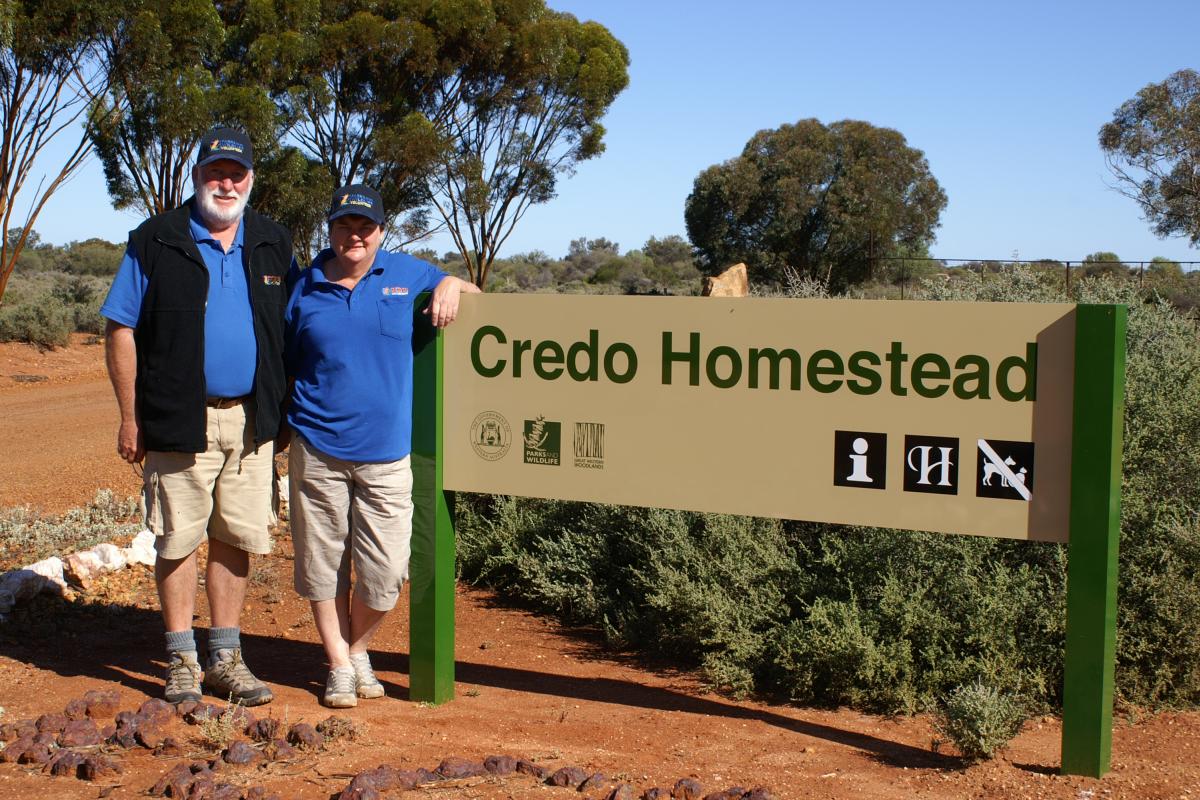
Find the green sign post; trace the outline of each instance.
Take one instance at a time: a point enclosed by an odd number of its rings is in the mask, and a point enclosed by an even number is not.
[[[904,326],[907,313],[923,318],[942,313],[951,327],[987,314],[995,330],[1011,321],[1020,331],[1012,341],[1019,343],[1036,336],[1038,349],[1026,345],[1026,355],[999,360],[1002,373],[1007,362],[1037,371],[1038,406],[1034,409],[1032,383],[1002,399],[1010,410],[1025,401],[1033,408],[1031,436],[1044,444],[1038,458],[1043,466],[1061,465],[1062,482],[1051,482],[1043,470],[1039,504],[1030,503],[1025,537],[1068,542],[1067,636],[1064,671],[1062,773],[1099,777],[1109,770],[1116,626],[1117,559],[1119,528],[1126,308],[1113,305],[1062,305],[1057,309],[984,304],[890,304],[886,313],[897,316],[890,324]],[[480,314],[464,308],[460,316],[457,346],[454,364],[471,362],[477,377],[498,382],[459,391],[449,403],[445,394],[448,344],[418,311],[414,325],[414,405],[413,426],[414,514],[410,592],[410,698],[419,702],[440,703],[454,699],[454,613],[455,551],[451,493],[444,489],[446,455],[467,445],[466,433],[493,437],[480,444],[479,463],[496,470],[497,480],[505,477],[503,461],[514,436],[503,414],[489,411],[476,417],[473,427],[460,402],[501,402],[478,394],[494,389],[519,390],[524,379],[517,368],[502,376],[500,351],[493,349],[488,363],[464,355],[463,342],[487,334],[502,345],[502,329],[482,312],[483,300],[477,300]],[[542,379],[532,400],[521,400],[542,407],[552,391],[544,379],[557,377],[564,352],[568,367],[575,367],[573,352],[599,351],[596,329],[608,324],[628,331],[632,310],[645,310],[646,299],[634,298],[641,306],[614,308],[611,321],[590,307],[564,310],[563,301],[545,297],[534,300],[507,297],[503,303],[547,303],[537,310],[558,309],[559,326],[587,318],[593,339],[566,349],[548,339],[535,346],[530,341],[514,342],[506,360],[516,361],[527,351],[533,351],[533,380]],[[530,460],[526,452],[525,465],[537,472],[538,482],[508,492],[566,499],[599,499],[575,493],[597,483],[573,483],[595,473],[587,470],[544,472],[547,461]],[[705,315],[712,311],[726,321],[741,306],[750,319],[781,310],[770,306],[718,305],[716,300],[689,306],[686,301],[667,309],[700,328]],[[841,301],[800,301],[808,315],[830,314],[839,319],[860,314],[872,324],[884,306]],[[603,358],[604,369],[621,379],[610,382],[622,388],[633,380],[638,347],[623,343],[609,347],[616,355]],[[981,517],[973,512],[959,517],[964,527],[931,528],[925,517],[910,516],[908,525],[891,518],[893,526],[962,532],[980,524]],[[988,409],[957,412],[969,429],[998,425],[996,414],[1007,409],[993,405]],[[938,512],[937,497],[898,494],[897,513],[913,507],[925,515]],[[944,410],[915,411],[911,402],[903,425],[924,424],[926,417],[947,425]],[[913,371],[913,382],[946,376],[935,368],[941,356],[920,356],[934,366]],[[819,371],[810,364],[807,375],[823,379],[835,367],[829,350],[821,350]],[[638,486],[643,495],[607,501],[649,505],[657,501],[653,485]],[[842,424],[883,425],[866,407],[852,412]],[[503,492],[489,477],[472,484],[452,483],[455,488]],[[538,319],[524,305],[508,309],[508,319]],[[570,395],[570,403],[586,400],[596,389],[590,377],[585,394]],[[688,391],[670,387],[672,361],[663,370],[664,391]],[[836,509],[822,519],[868,524],[869,520],[842,518]],[[671,343],[670,359],[679,360],[690,355]],[[722,346],[713,350],[732,363],[734,349]],[[892,376],[893,394],[904,396],[908,390]],[[576,440],[576,465],[597,453],[580,451]],[[796,402],[821,402],[815,390]],[[458,409],[449,429],[444,418],[451,407]],[[1066,460],[1066,428],[1071,430],[1069,466]],[[983,362],[982,357],[965,355],[959,363]],[[971,530],[990,535],[1017,535],[995,530]],[[695,508],[753,514],[753,510]],[[1062,509],[1062,524],[1057,523],[1052,506]],[[661,423],[664,430],[681,423],[673,419]],[[868,362],[871,352],[862,351],[854,356]],[[604,428],[602,423],[577,423],[577,438],[580,425]],[[821,331],[834,329],[818,320],[814,324]],[[987,506],[989,523],[999,506]],[[1062,326],[1074,316],[1074,332]],[[861,513],[861,500],[847,507]],[[880,491],[881,505],[892,501]],[[1008,476],[1026,488],[1015,472]],[[549,463],[564,461],[556,452]],[[444,438],[447,430],[462,440]],[[627,481],[612,484],[623,491]],[[1073,363],[1073,382],[1066,380]],[[1008,505],[1008,513],[1024,506]],[[661,337],[666,354],[668,336]],[[555,486],[546,482],[553,478],[561,481]],[[742,328],[730,326],[730,336]],[[959,496],[960,502],[980,502]],[[672,507],[689,507],[679,500]],[[672,470],[669,462],[657,468]],[[958,398],[969,405],[976,400]],[[454,470],[463,466],[455,459]],[[589,377],[580,366],[579,375]]]
[[[1120,525],[1121,464],[1125,359],[1126,307],[1111,305],[1079,305],[1076,311],[1075,359],[1066,645],[1063,706],[1062,773],[1100,777],[1110,768],[1116,626],[1118,545]]]

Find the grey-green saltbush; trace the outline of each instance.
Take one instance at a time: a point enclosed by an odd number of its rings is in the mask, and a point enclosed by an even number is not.
[[[1026,718],[1026,712],[1020,699],[978,682],[958,687],[945,700],[935,713],[934,722],[935,729],[950,740],[964,757],[971,759],[989,759],[999,750],[1006,746],[1019,731]]]
[[[574,623],[600,626],[610,642],[700,666],[713,684],[741,692],[757,690],[812,704],[847,704],[884,712],[937,708],[937,699],[977,680],[999,692],[1023,696],[1032,710],[1061,704],[1067,551],[1059,545],[511,498],[463,497],[458,520],[462,575]],[[918,296],[928,300],[1121,302],[1129,305],[1117,663],[1117,693],[1130,704],[1187,706],[1200,701],[1200,501],[1200,344],[1194,322],[1165,304],[1144,300],[1130,283],[1101,278],[1076,281],[1070,298],[1063,297],[1059,276],[1020,270],[926,281]],[[806,296],[821,296],[817,287],[796,286]]]

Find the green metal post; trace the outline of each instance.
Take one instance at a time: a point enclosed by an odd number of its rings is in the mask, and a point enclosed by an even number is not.
[[[1118,545],[1120,524],[1121,465],[1127,308],[1114,305],[1078,305],[1076,311],[1074,398],[1068,564],[1067,619],[1063,701],[1062,773],[1100,777],[1110,769],[1117,602]]]
[[[414,363],[412,455],[414,507],[410,570],[410,700],[439,704],[454,698],[455,581],[455,541],[452,510],[453,495],[443,490],[442,451],[443,340],[421,309],[428,305],[428,294],[421,296],[414,305],[413,341]]]

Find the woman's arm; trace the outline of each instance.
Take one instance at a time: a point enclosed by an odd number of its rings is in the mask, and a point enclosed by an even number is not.
[[[437,327],[445,327],[455,320],[457,315],[460,295],[464,293],[470,294],[481,293],[480,289],[472,283],[453,276],[446,276],[435,286],[430,303],[423,313],[430,315],[432,323]]]

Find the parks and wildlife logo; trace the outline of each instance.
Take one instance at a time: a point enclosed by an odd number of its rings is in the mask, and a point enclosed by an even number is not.
[[[578,468],[591,469],[603,469],[605,452],[605,427],[604,423],[586,422],[576,422],[574,428],[574,466]]]
[[[485,411],[476,416],[471,425],[470,434],[472,448],[479,457],[487,461],[495,461],[504,457],[510,449],[511,443],[511,430],[509,424],[505,418],[497,412]]]
[[[557,465],[561,464],[561,423],[556,421],[546,421],[543,415],[539,415],[535,420],[524,420],[524,462],[530,464]]]

